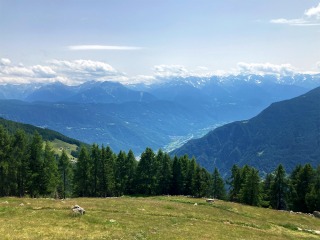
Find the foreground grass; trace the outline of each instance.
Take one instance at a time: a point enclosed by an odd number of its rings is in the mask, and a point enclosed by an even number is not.
[[[313,230],[320,231],[320,220],[306,215],[297,215],[279,211],[252,207],[220,201],[211,204],[202,199],[198,199],[182,197],[154,197],[144,198],[122,197],[120,198],[109,198],[103,199],[81,198],[64,200],[17,198],[0,198],[0,233],[1,239],[269,239],[320,239],[320,235],[306,230]],[[80,217],[71,215],[71,208],[75,203],[86,209],[86,214]]]

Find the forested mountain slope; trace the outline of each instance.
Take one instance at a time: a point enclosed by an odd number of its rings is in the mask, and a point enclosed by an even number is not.
[[[30,136],[34,134],[35,131],[37,131],[45,141],[52,141],[56,139],[57,139],[70,144],[74,144],[78,146],[82,145],[86,145],[87,144],[81,142],[81,141],[71,138],[67,137],[60,133],[49,129],[41,128],[29,124],[25,124],[12,121],[8,120],[5,119],[0,117],[0,125],[4,127],[8,132],[12,134],[16,132],[19,129],[23,130],[26,134]]]
[[[281,162],[289,172],[298,164],[310,163],[313,165],[320,165],[320,88],[319,87],[303,95],[289,100],[274,103],[263,111],[257,116],[246,121],[239,121],[228,124],[213,130],[202,138],[190,141],[180,148],[172,152],[171,154],[195,156],[199,164],[211,171],[215,167],[219,168],[222,174],[226,175],[233,164],[237,164],[241,166],[247,164],[260,170],[261,173],[266,172],[271,172]]]

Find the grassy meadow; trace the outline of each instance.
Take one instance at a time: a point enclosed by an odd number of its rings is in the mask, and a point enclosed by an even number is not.
[[[70,144],[57,139],[54,139],[56,140],[50,142],[51,145],[55,154],[58,154],[60,156],[62,154],[62,150],[64,149],[69,159],[75,160],[74,159],[74,158],[71,154],[72,151],[76,151],[77,149],[77,145],[73,144]]]
[[[163,196],[159,197],[139,197],[101,198],[81,198],[58,200],[41,198],[37,199],[23,198],[0,198],[0,233],[1,239],[269,239],[320,239],[320,224],[320,220],[304,214],[291,214],[287,212],[246,206],[234,203],[219,201],[212,203],[206,203],[204,199],[189,198],[185,197]],[[86,209],[86,214],[82,216],[76,216],[71,213],[71,207],[76,204]]]

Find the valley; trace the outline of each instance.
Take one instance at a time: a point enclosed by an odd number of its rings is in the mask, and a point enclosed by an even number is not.
[[[58,131],[68,136],[90,144],[94,143],[108,145],[117,152],[121,150],[133,150],[137,156],[147,147],[169,151],[180,146],[188,140],[200,137],[216,127],[228,122],[247,119],[253,117],[273,102],[290,98],[306,92],[310,88],[319,80],[318,76],[311,75],[297,76],[290,80],[284,79],[280,81],[272,76],[241,75],[237,76],[201,78],[174,78],[150,85],[124,85],[114,82],[98,82],[90,81],[78,86],[68,86],[61,83],[18,85],[14,86],[6,85],[0,86],[0,117]]]

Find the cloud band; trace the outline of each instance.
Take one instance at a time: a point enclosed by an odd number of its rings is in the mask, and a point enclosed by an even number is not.
[[[68,46],[68,49],[74,51],[92,50],[119,50],[123,51],[134,50],[139,50],[143,49],[141,47],[131,46],[119,46],[101,45],[71,45],[73,46]]]

